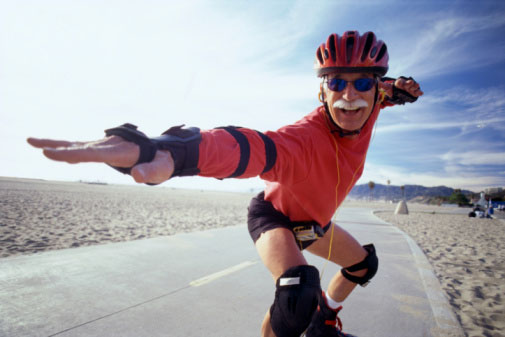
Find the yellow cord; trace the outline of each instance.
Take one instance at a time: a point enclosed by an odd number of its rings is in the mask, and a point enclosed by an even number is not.
[[[379,107],[385,99],[387,95],[386,96],[386,92],[383,88],[379,89],[379,97],[378,101]]]
[[[335,139],[333,135],[331,135],[331,137],[336,149],[336,157],[337,179],[337,183],[335,188],[336,204],[338,205],[338,190],[340,183],[339,157],[339,151],[338,144]],[[321,270],[320,276],[320,280],[322,280],[324,273],[326,267],[328,262],[331,258],[332,246],[334,234],[334,226],[330,219],[331,232],[328,256]],[[337,214],[338,212],[338,207],[337,208]]]
[[[332,139],[335,145],[336,151],[336,156],[337,178],[337,183],[335,188],[336,202],[337,208],[336,212],[334,216],[338,216],[339,209],[338,205],[338,190],[340,183],[339,154],[338,143],[332,135]],[[330,240],[329,247],[328,256],[321,270],[320,276],[320,280],[322,280],[326,266],[327,266],[328,261],[331,261],[332,246],[334,234],[334,226],[332,222],[330,222],[331,230]],[[348,186],[345,195],[348,195],[353,184],[356,174],[364,164],[366,159],[366,154],[362,160],[360,164],[354,172],[349,185]],[[380,95],[380,100],[379,104],[382,103],[385,96],[385,92],[381,88]],[[371,141],[372,142],[375,136],[376,131],[377,127],[377,123],[375,123]]]

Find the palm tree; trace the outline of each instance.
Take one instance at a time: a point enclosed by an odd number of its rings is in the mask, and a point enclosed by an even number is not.
[[[368,185],[370,189],[370,200],[373,200],[373,190],[375,186],[375,183],[372,181],[371,180],[368,184]]]

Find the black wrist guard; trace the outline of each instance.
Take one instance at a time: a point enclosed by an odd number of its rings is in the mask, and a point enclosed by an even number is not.
[[[393,88],[393,92],[392,97],[387,97],[386,100],[387,101],[393,104],[400,105],[404,105],[406,102],[411,103],[415,102],[417,99],[417,97],[413,96],[406,91],[398,88],[394,85],[394,83],[396,79],[388,77],[383,77],[380,81],[387,82],[391,82],[392,80]],[[401,78],[407,80],[413,80],[413,78],[411,77],[407,77],[401,76],[398,78]]]
[[[200,129],[193,127],[187,128],[183,128],[184,125],[173,127],[164,132],[161,136],[153,138],[149,138],[143,133],[137,130],[137,126],[127,123],[117,127],[105,130],[106,136],[116,135],[121,137],[127,141],[132,142],[138,145],[140,149],[139,157],[134,166],[141,163],[151,162],[154,158],[157,150],[169,150],[174,160],[174,172],[172,176],[184,176],[195,175],[199,173],[198,165],[199,153],[199,145],[201,141]],[[110,166],[125,174],[130,174],[132,167],[128,168]]]

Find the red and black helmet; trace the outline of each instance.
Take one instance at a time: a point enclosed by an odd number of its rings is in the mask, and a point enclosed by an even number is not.
[[[332,33],[325,42],[317,49],[316,54],[315,66],[319,78],[331,73],[373,73],[379,76],[384,76],[388,69],[388,60],[389,58],[386,44],[382,41],[376,39],[374,32],[367,32],[360,36],[357,31],[347,31],[341,36]]]

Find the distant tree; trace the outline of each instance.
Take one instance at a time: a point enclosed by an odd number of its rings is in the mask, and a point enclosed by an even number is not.
[[[372,181],[371,180],[368,184],[370,191],[370,200],[373,200],[373,190],[375,187],[375,183]]]
[[[450,203],[461,205],[466,204],[470,203],[469,202],[468,198],[463,194],[461,193],[461,189],[455,189],[451,196],[449,197],[447,201]]]

